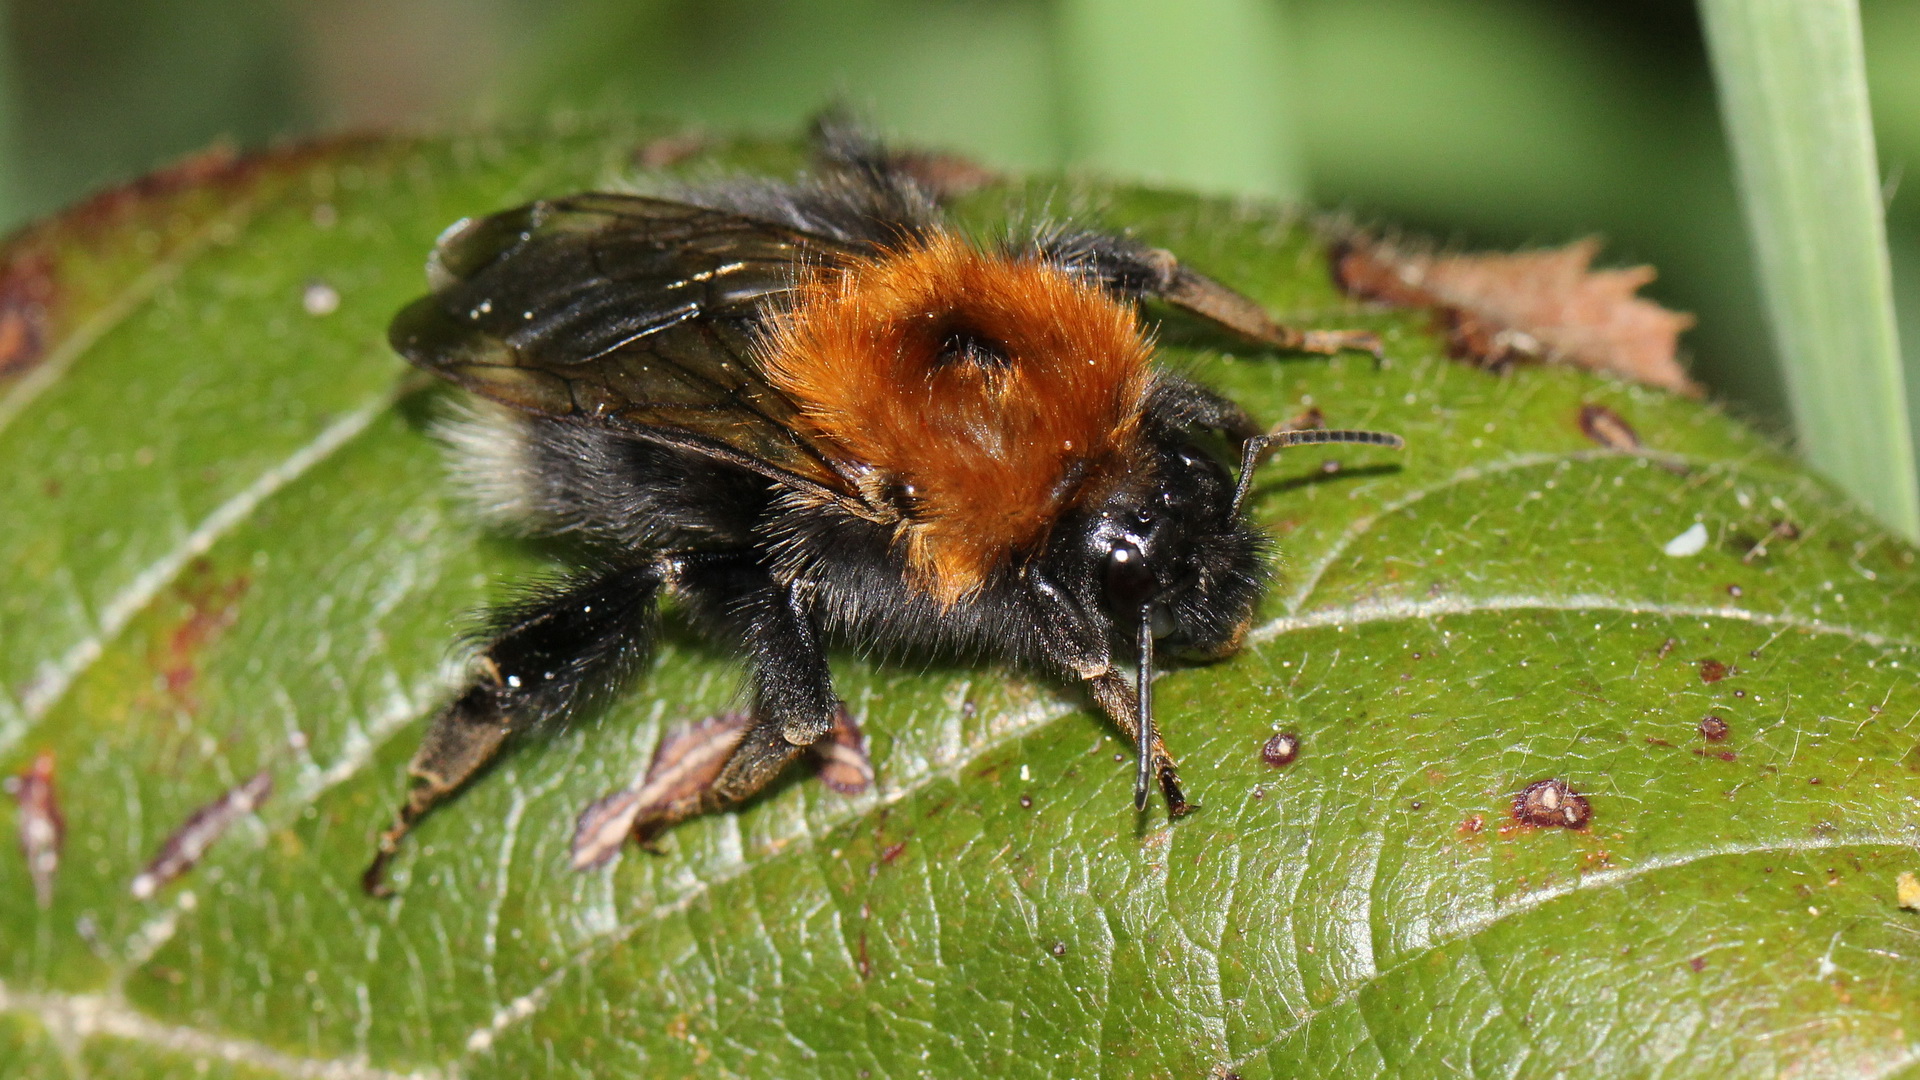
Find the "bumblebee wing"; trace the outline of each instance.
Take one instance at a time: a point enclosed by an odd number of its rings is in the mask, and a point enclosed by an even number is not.
[[[401,310],[388,330],[391,343],[409,361],[492,400],[532,414],[587,419],[630,430],[639,436],[732,462],[784,483],[847,501],[855,490],[827,456],[793,427],[796,405],[767,382],[753,355],[755,336],[765,312],[784,303],[804,266],[832,263],[855,253],[832,240],[730,213],[659,199],[606,193],[533,203],[455,227],[441,240],[428,269],[435,291]]]

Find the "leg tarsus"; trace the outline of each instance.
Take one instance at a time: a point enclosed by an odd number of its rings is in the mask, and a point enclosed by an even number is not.
[[[1135,704],[1135,692],[1127,680],[1113,671],[1086,679],[1096,703],[1129,740],[1137,743],[1139,732]],[[1171,818],[1183,817],[1193,809],[1186,799],[1179,782],[1177,762],[1172,758],[1157,731],[1152,741],[1155,772]]]
[[[366,894],[383,898],[393,893],[383,876],[401,841],[424,816],[459,789],[496,757],[513,731],[568,718],[584,704],[625,681],[642,655],[662,573],[657,565],[643,564],[615,567],[536,592],[495,612],[495,635],[476,660],[477,676],[464,693],[437,714],[408,767],[413,783],[392,824],[378,836],[375,855],[361,878]]]

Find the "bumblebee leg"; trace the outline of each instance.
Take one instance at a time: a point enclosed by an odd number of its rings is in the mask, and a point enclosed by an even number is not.
[[[408,768],[413,784],[392,825],[379,836],[375,856],[361,878],[364,891],[373,896],[391,895],[383,875],[401,840],[427,812],[454,793],[497,756],[509,736],[544,723],[560,723],[590,701],[626,682],[649,642],[651,617],[662,578],[658,566],[620,567],[545,588],[492,613],[493,637],[480,652],[477,677],[459,697],[437,714]]]
[[[1369,352],[1379,358],[1383,353],[1377,336],[1370,331],[1302,330],[1277,323],[1255,300],[1181,265],[1172,253],[1123,237],[1084,232],[1060,232],[1038,238],[1031,250],[1077,276],[1093,281],[1117,296],[1130,300],[1157,299],[1214,323],[1251,340],[1285,350],[1329,354],[1349,350]]]
[[[675,586],[695,619],[741,645],[753,669],[753,721],[697,809],[703,813],[744,801],[770,783],[796,756],[833,730],[840,709],[817,626],[803,594],[790,586],[776,582],[754,558],[742,556],[687,566]]]
[[[1085,679],[1096,703],[1109,718],[1133,742],[1138,743],[1139,730],[1136,693],[1129,680],[1115,672],[1109,671]],[[1154,771],[1166,800],[1170,816],[1176,818],[1186,815],[1191,809],[1180,786],[1177,765],[1157,732],[1152,741]]]
[[[1169,373],[1163,372],[1156,375],[1147,410],[1150,415],[1161,417],[1181,428],[1202,428],[1218,431],[1238,444],[1265,433],[1266,429],[1259,424],[1237,404],[1205,387]]]

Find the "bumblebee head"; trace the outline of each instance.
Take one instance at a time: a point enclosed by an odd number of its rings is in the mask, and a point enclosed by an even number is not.
[[[1082,604],[1105,615],[1115,645],[1139,643],[1142,626],[1160,650],[1201,658],[1220,657],[1238,648],[1265,580],[1263,535],[1246,523],[1235,504],[1236,482],[1218,459],[1197,444],[1169,438],[1155,447],[1151,468],[1117,488],[1087,512],[1070,556],[1081,565]]]

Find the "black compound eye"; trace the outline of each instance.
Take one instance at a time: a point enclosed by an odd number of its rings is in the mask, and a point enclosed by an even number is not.
[[[1151,600],[1157,591],[1157,584],[1141,550],[1129,541],[1118,541],[1109,549],[1104,577],[1105,590],[1109,602],[1117,612],[1132,611],[1136,612]]]

